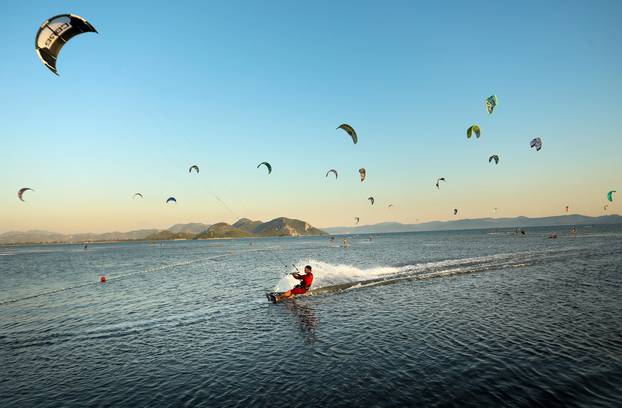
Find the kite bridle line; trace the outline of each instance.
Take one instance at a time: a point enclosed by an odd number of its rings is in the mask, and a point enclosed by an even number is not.
[[[211,190],[208,185],[208,191],[235,217],[236,217],[238,220],[242,218],[236,213],[217,195],[213,192]],[[280,264],[284,265],[285,269],[289,267],[289,265],[280,258],[277,254],[275,250],[270,250],[267,252],[270,252],[277,260]],[[295,264],[291,264],[296,270],[299,274],[300,272],[298,268],[297,268]]]
[[[235,217],[239,220],[240,219],[242,218],[225,203],[219,196],[214,193],[208,185],[207,184],[207,188],[208,192],[212,194],[223,206],[226,209]],[[270,250],[267,252],[270,252],[277,260],[280,264],[284,265],[285,269],[289,267],[289,265],[280,258],[277,254],[275,250]],[[301,272],[300,271],[296,266],[295,264],[291,264],[296,270],[299,274]]]
[[[270,250],[269,252],[273,254],[275,258],[279,261],[279,263],[283,264],[285,268],[288,268],[290,266],[280,258],[277,254],[275,250]],[[300,272],[298,268],[297,268],[295,264],[291,264],[296,270],[299,274]],[[280,250],[280,247],[279,248]]]

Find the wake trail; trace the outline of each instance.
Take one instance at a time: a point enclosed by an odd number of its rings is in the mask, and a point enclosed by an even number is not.
[[[513,268],[523,268],[539,262],[549,262],[559,259],[565,259],[573,253],[576,257],[577,252],[570,250],[550,251],[541,253],[525,252],[506,253],[474,257],[450,259],[416,263],[409,263],[397,266],[380,266],[365,268],[344,264],[334,264],[312,259],[308,259],[298,262],[296,266],[301,270],[307,263],[313,266],[314,279],[312,289],[307,293],[311,295],[395,283],[407,280],[424,280],[480,272]],[[290,289],[299,282],[290,275],[286,275],[279,280],[274,289],[280,293]]]

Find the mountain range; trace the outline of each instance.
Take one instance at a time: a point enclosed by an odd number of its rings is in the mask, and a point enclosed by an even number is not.
[[[35,230],[23,232],[9,232],[0,234],[0,244],[63,243],[101,242],[120,241],[147,240],[206,239],[254,237],[264,237],[326,235],[326,232],[320,230],[301,220],[279,217],[267,222],[255,221],[243,218],[232,225],[223,222],[210,225],[198,223],[176,224],[165,230],[148,229],[125,232],[66,234]]]
[[[526,217],[465,219],[448,221],[435,221],[417,224],[404,224],[396,222],[388,222],[370,225],[332,227],[317,229],[304,221],[280,217],[267,222],[243,218],[231,225],[223,222],[214,224],[191,223],[174,225],[164,230],[146,229],[124,232],[65,234],[36,230],[21,232],[14,231],[0,234],[0,245],[42,243],[74,243],[146,240],[205,239],[258,237],[295,236],[313,236],[331,234],[374,234],[398,232],[436,231],[479,229],[520,228],[551,226],[589,225],[622,224],[622,215],[612,215],[593,217],[576,214],[570,215],[533,218]]]
[[[527,217],[501,218],[488,218],[466,219],[447,221],[435,221],[417,224],[405,224],[394,222],[389,222],[370,225],[356,226],[348,226],[324,228],[322,229],[331,234],[371,234],[401,232],[432,231],[462,230],[475,229],[520,228],[551,226],[622,224],[622,217],[618,215],[612,215],[593,217],[575,214],[570,215],[532,218]]]

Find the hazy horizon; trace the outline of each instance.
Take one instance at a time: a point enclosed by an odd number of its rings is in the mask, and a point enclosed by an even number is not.
[[[177,225],[199,224],[212,225],[216,223],[225,221],[208,222],[194,221],[186,222],[167,225],[139,228],[128,230],[112,229],[97,231],[61,231],[40,229],[22,230],[0,230],[0,234],[15,232],[25,232],[25,233],[38,231],[63,234],[68,235],[113,233],[123,233],[144,230],[167,230]],[[411,223],[405,223],[397,221],[393,221],[389,220],[371,224],[361,224],[325,226],[311,225],[314,227],[324,230],[338,228],[359,228],[370,227],[382,224],[418,225],[438,222],[467,221],[472,220],[472,221],[488,219],[489,220],[499,220],[520,218],[526,216],[506,217],[500,217],[492,216],[490,217],[464,218],[455,218],[447,220],[434,220],[418,221]],[[553,216],[535,217],[525,217],[531,219],[535,219],[560,216],[558,214]],[[622,216],[622,214],[615,214],[605,214],[600,216]],[[588,216],[583,214],[568,214],[569,217],[576,216]],[[255,221],[267,222],[273,219],[266,219],[264,220],[252,220]],[[233,224],[237,220],[227,223]]]
[[[64,233],[127,231],[150,228],[163,229],[177,223],[234,221],[242,217],[266,221],[281,216],[304,220],[319,228],[353,225],[356,216],[364,226],[383,222],[417,223],[454,220],[452,209],[459,208],[459,218],[543,217],[568,214],[609,215],[621,212],[618,202],[607,203],[606,192],[621,187],[621,71],[622,3],[613,1],[599,3],[571,2],[496,4],[484,1],[433,3],[316,2],[309,4],[284,2],[179,4],[173,10],[180,24],[170,25],[171,7],[167,3],[83,2],[62,1],[53,3],[1,3],[5,26],[0,81],[6,103],[0,114],[3,156],[0,162],[0,232],[42,230]],[[63,49],[58,61],[59,78],[53,75],[39,62],[32,45],[38,26],[52,15],[68,12],[85,17],[100,33],[76,36]],[[337,125],[351,123],[360,137],[356,146]],[[482,127],[481,139],[466,140],[465,129],[475,122]],[[486,113],[483,100],[495,93],[500,102],[492,116]],[[544,145],[539,153],[529,147],[530,139],[541,136]],[[15,195],[20,187],[34,188],[21,203]],[[264,160],[273,164],[272,175],[256,165]],[[367,168],[367,180],[359,182],[358,168]],[[331,167],[339,171],[339,179],[324,176]],[[501,156],[498,166],[487,162],[492,153]],[[439,176],[447,178],[438,191],[433,184]],[[164,205],[168,196],[176,196],[178,205]],[[192,164],[200,165],[200,174],[187,173]],[[155,34],[154,26],[172,28]],[[131,199],[139,191],[145,199]],[[375,196],[374,207],[366,199]]]

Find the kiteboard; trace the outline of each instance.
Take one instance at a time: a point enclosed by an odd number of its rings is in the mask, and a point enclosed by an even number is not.
[[[267,298],[270,302],[277,303],[277,299],[276,296],[282,294],[279,292],[269,292],[267,293],[266,294]]]

